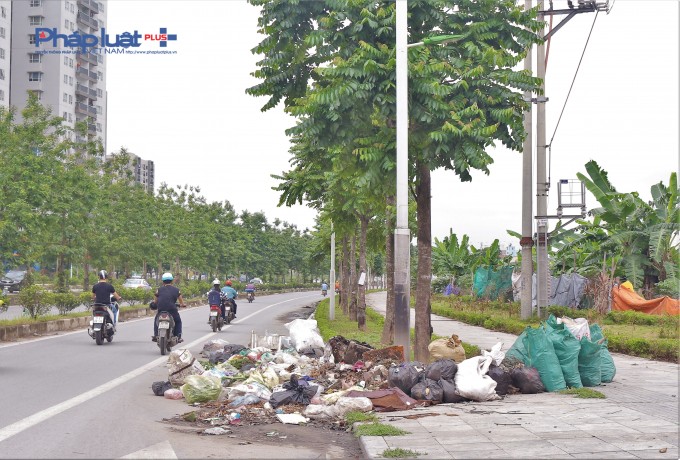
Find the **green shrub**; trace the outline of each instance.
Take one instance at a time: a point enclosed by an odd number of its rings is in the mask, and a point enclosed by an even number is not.
[[[65,315],[73,310],[78,307],[82,303],[80,297],[70,292],[58,292],[54,293],[46,293],[46,303],[53,305],[58,309],[61,315]]]
[[[559,391],[560,394],[574,394],[577,398],[586,399],[605,399],[606,397],[604,394],[596,390],[589,388],[570,388],[563,390]]]
[[[571,318],[582,317],[578,310],[567,306],[559,306],[550,306],[547,310],[548,314],[552,314],[556,317],[563,317],[565,316]]]
[[[413,458],[417,457],[422,454],[416,452],[409,449],[397,448],[388,448],[382,452],[381,456],[385,458]]]
[[[610,351],[642,357],[678,363],[680,360],[680,351],[678,347],[677,340],[664,338],[656,339],[649,339],[630,337],[619,335],[607,335],[608,347]]]
[[[1,294],[1,290],[0,292],[0,312],[6,312],[9,306],[9,297]]]
[[[34,319],[45,314],[50,311],[51,307],[48,302],[47,292],[35,285],[30,285],[20,290],[18,297],[19,302],[24,308],[30,317]]]
[[[439,277],[433,280],[432,283],[432,292],[437,293],[443,293],[445,288],[450,282],[451,278],[446,276],[444,277]]]
[[[392,425],[375,422],[356,426],[354,430],[356,437],[363,436],[399,436],[410,433]]]

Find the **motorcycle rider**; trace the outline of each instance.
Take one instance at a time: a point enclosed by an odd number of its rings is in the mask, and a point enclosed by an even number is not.
[[[220,290],[221,282],[217,278],[213,280],[213,289],[210,290],[207,295],[208,295],[209,305],[219,305],[221,310],[221,315],[224,320],[226,320],[226,311],[224,303],[227,299],[226,295]]]
[[[246,285],[245,290],[245,292],[248,293],[252,293],[254,299],[255,287],[254,283],[250,282]]]
[[[233,289],[231,280],[225,280],[225,286],[221,290],[232,303],[233,308],[234,312],[234,318],[236,318],[236,314],[237,306],[235,299],[238,295],[237,290]]]
[[[328,288],[328,285],[324,282],[326,281],[322,282],[321,287],[322,293],[325,292],[327,292]]]
[[[107,281],[107,272],[104,270],[100,270],[98,274],[99,280],[92,288],[92,299],[94,303],[103,305],[107,307],[115,328],[117,321],[118,313],[117,308],[114,310],[111,300],[111,294],[120,303],[122,300],[121,296],[115,291],[115,287]]]
[[[151,341],[157,342],[158,326],[157,319],[160,313],[164,311],[169,313],[173,317],[174,323],[174,335],[178,338],[177,343],[184,342],[181,337],[182,331],[182,322],[176,304],[178,300],[181,308],[186,307],[184,300],[179,289],[172,284],[174,278],[171,273],[167,272],[162,275],[162,285],[155,293],[155,302],[157,306],[157,312],[154,321],[154,334]]]

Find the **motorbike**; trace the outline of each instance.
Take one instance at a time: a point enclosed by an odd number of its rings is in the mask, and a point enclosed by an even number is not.
[[[224,324],[224,319],[221,313],[221,309],[219,305],[210,305],[209,321],[213,332],[219,330],[221,331]]]
[[[177,344],[178,337],[174,336],[174,328],[175,324],[174,319],[170,313],[166,311],[161,311],[158,315],[156,322],[158,326],[158,333],[156,340],[161,352],[161,356],[172,350],[170,349]]]
[[[97,303],[92,304],[92,312],[93,316],[88,329],[88,335],[94,339],[97,345],[102,345],[106,339],[106,341],[111,342],[116,331],[114,323],[114,313],[109,305]],[[118,306],[115,304],[114,308]]]
[[[322,295],[325,297],[327,294],[327,290],[322,290]]]
[[[254,292],[247,292],[247,299],[249,303],[253,303],[252,302],[254,299]]]
[[[225,316],[227,324],[230,324],[234,317],[233,299],[230,299],[224,302],[225,313]]]

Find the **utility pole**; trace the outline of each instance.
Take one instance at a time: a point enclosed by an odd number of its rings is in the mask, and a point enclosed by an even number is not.
[[[396,102],[397,108],[396,133],[397,141],[396,164],[396,212],[395,245],[394,258],[395,265],[394,288],[395,294],[394,323],[394,334],[395,344],[403,347],[404,355],[408,361],[410,354],[410,233],[408,225],[408,130],[409,126],[408,117],[408,57],[407,0],[396,0]]]
[[[523,144],[522,189],[522,237],[520,241],[522,259],[521,270],[521,319],[530,319],[532,312],[532,291],[533,257],[532,251],[533,241],[533,200],[532,196],[533,182],[532,172],[533,134],[533,107],[531,91],[524,91],[524,99],[530,103],[528,111],[524,114],[524,128],[526,132],[526,137]],[[533,46],[528,52],[524,62],[524,69],[533,74],[533,65],[532,60]],[[532,0],[525,0],[525,10],[529,11],[532,7]]]
[[[334,321],[335,317],[335,295],[336,297],[335,288],[335,233],[333,229],[333,224],[331,221],[331,256],[330,279],[330,284],[329,289],[331,290],[329,312],[329,319]]]
[[[540,318],[541,309],[548,305],[548,284],[549,264],[547,250],[547,240],[548,220],[543,216],[547,216],[547,207],[549,184],[546,177],[546,109],[545,105],[548,100],[545,95],[545,76],[546,72],[545,61],[545,45],[540,43],[537,47],[537,76],[541,81],[541,91],[537,98],[537,127],[536,131],[537,155],[536,162],[537,176],[536,192],[537,196],[537,312]],[[538,0],[539,13],[537,18],[539,22],[544,23],[545,16],[542,11],[544,6],[543,0]],[[543,26],[538,33],[543,37],[546,33]]]

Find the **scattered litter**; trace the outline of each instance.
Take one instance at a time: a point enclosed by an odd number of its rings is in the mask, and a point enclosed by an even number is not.
[[[301,415],[302,414],[275,414],[278,420],[285,424],[293,424],[297,425],[301,423],[305,424],[309,422],[309,419]]]
[[[215,428],[210,428],[203,431],[204,434],[213,435],[222,435],[232,433],[232,431],[230,430],[225,429],[221,427],[213,427]]]

